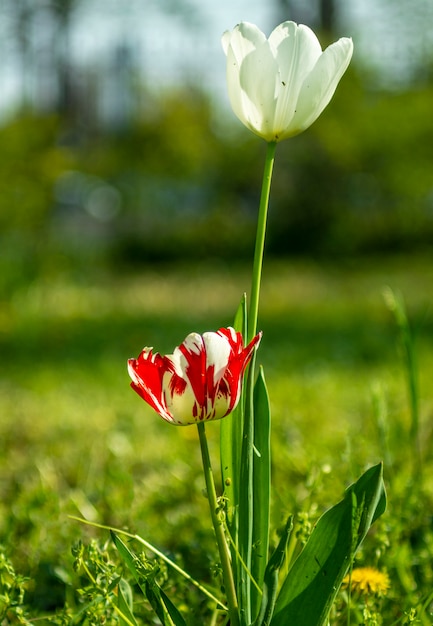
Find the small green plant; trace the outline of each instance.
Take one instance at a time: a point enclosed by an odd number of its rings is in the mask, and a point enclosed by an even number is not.
[[[16,572],[10,560],[6,555],[2,546],[0,546],[0,624],[22,624],[28,626],[32,623],[28,620],[29,616],[24,603],[24,597],[30,582],[29,578],[22,576]]]

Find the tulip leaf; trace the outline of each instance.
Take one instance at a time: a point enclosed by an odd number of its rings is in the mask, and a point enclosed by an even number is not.
[[[254,447],[255,453],[253,457],[253,523],[251,575],[258,585],[262,589],[266,565],[268,560],[269,544],[270,509],[271,491],[271,465],[270,442],[271,419],[269,398],[262,366],[260,367],[254,390]],[[256,589],[252,586],[252,616],[257,615],[261,598]]]
[[[346,492],[344,499],[324,514],[317,523],[306,545],[289,571],[278,596],[273,617],[270,626],[287,626],[287,624],[302,624],[302,626],[321,626],[325,623],[331,607],[342,581],[352,562],[356,551],[365,537],[372,523],[386,510],[386,500],[381,463],[366,471]]]
[[[236,544],[236,514],[238,502],[240,462],[240,452],[242,444],[244,394],[242,393],[241,399],[233,412],[220,421],[220,448],[221,470],[224,489],[224,495],[227,500],[227,521],[229,529]],[[244,294],[236,313],[233,326],[236,331],[242,333],[243,337],[246,337],[247,325],[247,312],[246,295]]]

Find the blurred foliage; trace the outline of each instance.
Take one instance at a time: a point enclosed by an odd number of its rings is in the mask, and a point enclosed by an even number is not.
[[[430,173],[432,157],[433,126],[429,121],[433,91],[431,87],[404,93],[367,92],[353,73],[343,80],[330,107],[310,130],[300,137],[293,153],[287,152],[286,166],[280,161],[276,166],[293,172],[290,201],[283,197],[286,181],[279,177],[277,184],[282,184],[281,194],[277,193],[277,206],[279,229],[274,229],[273,241],[275,248],[282,250],[310,251],[334,255],[350,253],[408,251],[431,245],[433,233],[433,186]]]
[[[216,551],[207,509],[196,428],[171,428],[130,390],[125,359],[136,354],[145,343],[166,354],[193,329],[200,332],[231,321],[241,293],[249,285],[249,267],[194,262],[169,268],[150,267],[136,275],[90,274],[77,281],[69,276],[40,280],[18,290],[0,309],[0,535],[5,552],[3,584],[13,604],[7,611],[10,624],[20,612],[44,623],[72,624],[71,618],[55,613],[64,609],[76,614],[84,604],[80,589],[92,597],[98,590],[81,571],[75,571],[71,547],[82,539],[89,567],[102,563],[122,574],[111,545],[104,546],[109,534],[69,519],[69,514],[136,532],[157,546],[199,580],[215,588]],[[265,265],[260,324],[264,332],[259,355],[267,376],[273,414],[273,525],[279,528],[290,513],[303,513],[312,524],[365,467],[384,458],[390,508],[358,556],[357,564],[386,567],[393,585],[383,605],[384,624],[398,623],[404,612],[428,600],[433,585],[432,554],[433,471],[431,373],[433,365],[433,325],[429,307],[433,269],[428,257],[409,255],[379,260],[365,258],[336,263],[268,260]],[[420,426],[424,472],[414,486],[409,409],[393,319],[380,294],[385,283],[405,294],[416,339],[419,368]],[[165,587],[171,598],[187,597],[183,610],[206,616],[208,608],[201,594],[171,574]],[[219,425],[215,423],[208,428],[212,456],[217,457]],[[347,624],[340,616],[332,624]]]
[[[170,92],[158,97],[145,94],[140,115],[122,128],[108,129],[89,119],[86,124],[68,118],[27,113],[5,122],[0,130],[0,203],[1,287],[11,287],[40,273],[64,270],[84,271],[91,264],[136,264],[157,260],[246,257],[252,251],[264,148],[263,143],[244,129],[234,117],[215,110],[208,98],[196,90]],[[386,251],[408,251],[431,245],[433,233],[433,186],[431,176],[433,129],[431,118],[432,86],[405,93],[367,92],[353,71],[345,76],[330,106],[308,132],[278,146],[271,202],[268,253],[279,255],[303,254],[332,256]]]

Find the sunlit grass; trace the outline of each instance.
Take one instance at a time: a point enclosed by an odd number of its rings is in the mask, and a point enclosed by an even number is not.
[[[91,276],[74,281],[69,277],[44,278],[15,293],[11,301],[2,305],[0,425],[0,534],[18,564],[37,579],[48,562],[53,571],[47,580],[72,580],[70,545],[74,539],[95,533],[68,519],[68,515],[79,515],[101,523],[125,526],[172,551],[199,576],[206,576],[212,561],[202,558],[202,546],[213,547],[210,530],[197,520],[206,510],[195,429],[171,427],[161,420],[130,390],[125,361],[147,345],[168,353],[192,330],[203,331],[230,324],[242,293],[248,290],[249,267],[233,267],[219,263],[200,266],[154,268],[129,276]],[[264,366],[272,404],[273,425],[274,522],[281,523],[283,516],[296,508],[318,513],[340,497],[344,488],[366,466],[388,457],[391,467],[385,467],[385,480],[401,495],[410,479],[410,453],[407,435],[410,425],[409,407],[394,321],[382,298],[386,284],[403,292],[415,333],[419,367],[422,447],[426,463],[431,463],[431,416],[430,373],[433,367],[433,329],[431,311],[433,269],[423,257],[372,260],[339,265],[304,262],[266,262],[259,327],[265,331],[258,358]],[[386,408],[386,425],[378,423],[372,393],[379,385]],[[208,426],[211,450],[217,452],[218,423]],[[402,563],[400,576],[413,580]],[[395,507],[390,491],[390,512]]]

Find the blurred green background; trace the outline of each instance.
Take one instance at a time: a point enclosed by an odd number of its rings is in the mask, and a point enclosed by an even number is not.
[[[244,129],[228,108],[224,85],[225,63],[219,40],[221,30],[232,27],[239,19],[261,18],[266,31],[284,18],[309,19],[324,44],[343,35],[354,36],[354,60],[329,107],[308,132],[279,146],[272,195],[267,252],[271,255],[329,257],[378,253],[414,252],[431,249],[433,228],[432,144],[432,65],[431,5],[423,0],[409,9],[405,2],[376,2],[374,10],[362,3],[322,2],[223,3],[217,8],[194,2],[128,3],[123,9],[115,2],[102,3],[95,0],[3,1],[0,12],[2,26],[3,94],[0,140],[1,288],[10,290],[45,273],[84,270],[96,265],[116,271],[121,267],[142,267],[151,261],[249,258],[252,249],[264,145]]]
[[[411,469],[411,451],[405,447],[410,419],[394,324],[381,296],[385,284],[404,292],[418,342],[421,392],[429,387],[432,364],[433,128],[433,7],[427,0],[358,2],[339,0],[227,2],[81,0],[3,0],[0,6],[1,93],[0,132],[0,541],[19,569],[33,578],[28,592],[35,616],[75,602],[70,547],[73,540],[92,532],[67,519],[69,514],[133,529],[168,550],[197,577],[205,580],[212,562],[212,539],[206,521],[198,521],[206,506],[194,429],[172,429],[156,417],[129,389],[125,362],[146,344],[168,353],[189,333],[230,324],[242,293],[248,289],[265,144],[246,130],[230,111],[225,92],[225,61],[219,35],[242,19],[255,22],[267,32],[287,18],[312,25],[324,45],[341,36],[353,36],[356,55],[328,108],[306,133],[278,146],[271,199],[260,326],[265,331],[260,353],[269,385],[274,416],[275,521],[279,524],[287,512],[302,509],[315,514],[340,497],[343,487],[367,465],[385,457],[396,494],[405,490]],[[388,567],[399,570],[395,592],[415,603],[432,581],[426,553],[422,581],[415,580],[409,556],[398,568],[391,559]],[[422,395],[422,448],[430,464],[432,398]],[[381,432],[372,409],[372,386],[381,387],[390,422]],[[415,506],[410,523],[423,530],[431,525]],[[218,426],[209,433],[216,453]]]

